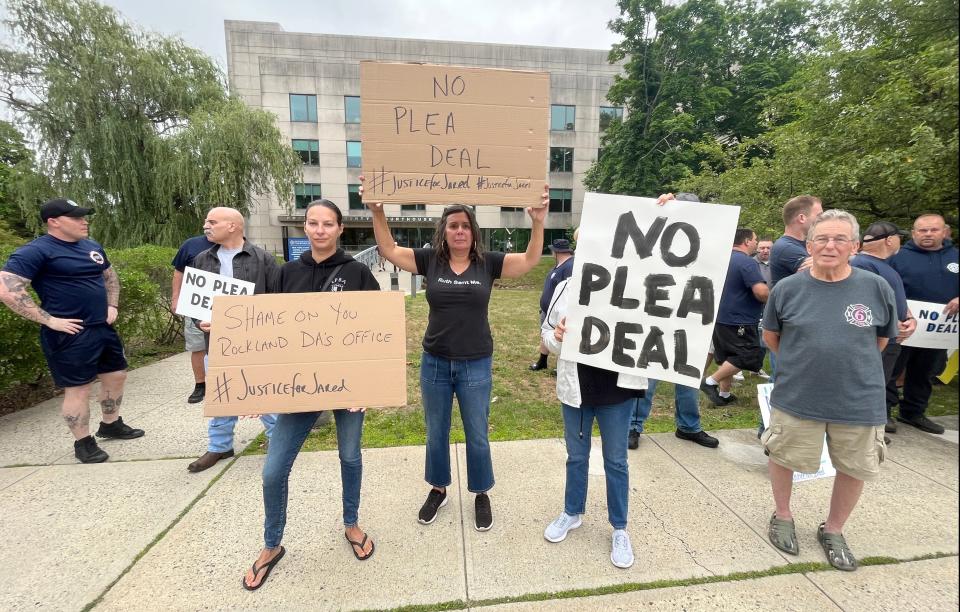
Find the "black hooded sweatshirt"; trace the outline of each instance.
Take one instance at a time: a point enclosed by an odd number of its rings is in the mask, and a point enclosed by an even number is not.
[[[303,293],[320,291],[331,274],[342,264],[329,286],[327,291],[347,291],[380,290],[380,285],[368,268],[339,248],[332,256],[319,263],[315,262],[309,249],[302,253],[299,259],[284,264],[280,270],[279,293]]]

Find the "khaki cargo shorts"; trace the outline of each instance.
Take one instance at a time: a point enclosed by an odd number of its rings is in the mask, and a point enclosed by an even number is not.
[[[872,426],[829,423],[799,418],[780,410],[772,409],[770,426],[763,433],[761,439],[770,459],[780,465],[796,472],[813,473],[819,471],[824,437],[826,433],[828,452],[835,469],[849,476],[864,481],[875,480],[879,474],[879,466],[885,457],[884,426]]]
[[[196,326],[191,318],[183,316],[184,328],[185,350],[192,352],[206,351],[206,346],[204,333]]]

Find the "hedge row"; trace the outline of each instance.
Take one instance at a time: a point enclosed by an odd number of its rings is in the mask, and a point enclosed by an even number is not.
[[[178,319],[170,310],[172,270],[170,263],[177,250],[172,248],[151,246],[142,246],[137,248],[107,250],[108,257],[117,272],[121,284],[120,311],[116,326],[126,345],[148,345],[169,343],[182,333]],[[0,374],[0,392],[18,384],[36,382],[48,373],[39,344],[38,325],[15,314],[6,307],[0,306]],[[3,244],[0,248],[0,262],[5,262],[15,247]]]

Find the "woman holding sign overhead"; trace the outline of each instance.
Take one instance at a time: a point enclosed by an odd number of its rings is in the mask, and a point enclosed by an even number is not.
[[[509,254],[484,251],[480,241],[480,230],[471,207],[453,204],[445,209],[437,225],[431,248],[416,249],[401,247],[395,244],[381,203],[368,202],[378,246],[387,260],[406,271],[425,276],[429,308],[428,325],[424,336],[421,364],[421,388],[427,434],[425,479],[432,487],[417,517],[421,524],[430,524],[435,520],[439,509],[447,503],[446,489],[451,483],[449,438],[453,397],[457,397],[466,438],[468,489],[475,494],[475,528],[479,531],[490,530],[493,521],[488,492],[495,484],[488,435],[488,424],[492,383],[493,342],[488,321],[488,305],[494,280],[501,277],[520,277],[541,261],[543,230],[549,196],[546,187],[539,208],[526,208],[532,222],[531,238],[525,253]]]
[[[366,265],[355,260],[336,245],[344,229],[341,210],[327,199],[310,202],[305,211],[304,230],[310,241],[310,250],[303,253],[299,259],[287,263],[281,268],[278,292],[291,293],[334,291],[378,291],[380,286]],[[263,470],[264,530],[264,547],[251,568],[243,578],[243,585],[248,591],[259,588],[285,553],[285,549],[280,545],[286,521],[289,475],[295,459],[321,412],[279,413]],[[365,560],[374,554],[374,543],[358,525],[362,469],[362,461],[360,449],[364,412],[362,408],[334,410],[340,464],[345,535],[357,560]]]

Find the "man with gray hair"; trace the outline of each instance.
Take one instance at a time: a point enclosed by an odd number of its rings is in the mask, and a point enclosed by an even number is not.
[[[205,235],[215,246],[197,255],[193,262],[195,268],[254,283],[254,294],[270,293],[276,289],[279,281],[280,267],[271,254],[247,241],[244,236],[244,218],[238,210],[226,207],[215,207],[208,212],[203,226]],[[188,466],[189,472],[199,472],[210,468],[220,460],[234,455],[233,442],[235,425],[238,420],[235,416],[212,417],[208,426],[208,451]],[[267,414],[260,417],[265,427],[268,440],[276,420],[276,415]],[[206,343],[209,347],[210,322],[201,322],[200,329],[206,333]]]
[[[825,435],[830,458],[837,471],[827,519],[820,525],[816,536],[833,568],[853,572],[858,565],[841,531],[859,500],[865,481],[877,478],[884,457],[885,393],[881,352],[898,333],[896,305],[892,288],[878,275],[851,267],[849,260],[858,247],[859,228],[855,218],[845,211],[831,210],[820,214],[809,226],[806,245],[811,258],[810,268],[783,279],[772,289],[763,318],[764,338],[771,351],[776,352],[782,367],[771,396],[770,425],[761,438],[769,457],[768,465],[775,506],[767,534],[773,546],[791,555],[800,553],[790,504],[794,471],[809,473],[818,471]]]

